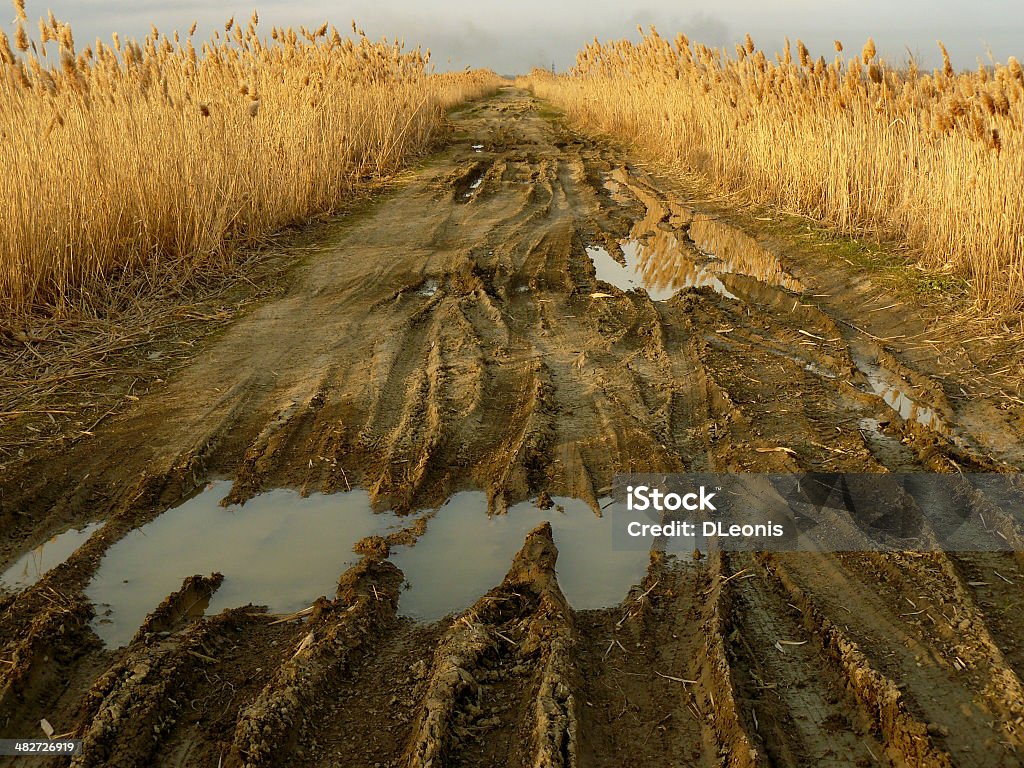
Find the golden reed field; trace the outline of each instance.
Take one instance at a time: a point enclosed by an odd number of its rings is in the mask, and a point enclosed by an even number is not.
[[[273,29],[269,36],[259,33],[257,14],[243,24],[231,20],[206,43],[194,41],[193,34],[164,36],[155,27],[144,40],[80,45],[69,26],[49,15],[31,32],[23,0],[14,0],[17,28],[13,40],[0,31],[0,194],[0,307],[4,314],[91,305],[107,279],[126,271],[183,279],[203,265],[229,259],[241,243],[252,244],[285,225],[337,208],[361,182],[391,174],[409,157],[424,149],[439,131],[447,107],[492,88],[498,79],[490,73],[428,74],[429,52],[405,51],[399,43],[371,42],[360,32],[349,39],[327,24],[315,30]]]
[[[670,42],[653,29],[639,42],[592,43],[579,52],[575,68],[562,77],[535,70],[528,82],[536,94],[564,109],[573,123],[625,139],[653,159],[694,169],[712,183],[747,200],[810,216],[842,232],[878,238],[908,246],[924,266],[961,276],[971,283],[980,309],[1009,317],[1024,307],[1024,124],[1024,72],[1018,60],[982,65],[975,72],[955,72],[942,45],[943,67],[922,72],[912,63],[898,68],[879,60],[872,40],[852,57],[838,40],[827,56],[809,52],[802,42],[774,57],[757,48],[749,36],[734,54],[693,42],[682,34]]]

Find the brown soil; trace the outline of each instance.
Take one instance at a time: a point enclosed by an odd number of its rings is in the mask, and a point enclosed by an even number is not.
[[[630,471],[1017,471],[1024,465],[1024,414],[1009,382],[975,365],[983,357],[969,344],[929,335],[934,320],[859,276],[812,243],[753,237],[681,200],[678,191],[628,163],[617,150],[576,136],[540,114],[536,100],[512,88],[454,114],[455,141],[368,208],[321,227],[316,249],[295,265],[284,294],[266,300],[196,347],[180,370],[132,390],[138,398],[71,440],[7,452],[0,479],[0,566],[70,525],[102,520],[104,527],[66,561],[21,594],[0,596],[0,737],[40,736],[39,719],[86,740],[81,766],[763,766],[770,765],[1017,766],[1024,756],[1024,613],[1020,559],[998,554],[709,555],[693,561],[653,555],[647,575],[614,609],[574,611],[560,592],[550,527],[530,533],[504,580],[464,613],[425,626],[397,615],[403,575],[390,563],[385,539],[362,542],[362,562],[340,575],[337,594],[286,620],[251,606],[200,619],[196,609],[220,584],[220,574],[193,576],[153,611],[127,648],[106,650],[88,626],[94,611],[83,592],[105,551],[125,534],[194,494],[209,477],[233,477],[233,502],[279,486],[327,492],[362,486],[380,508],[413,510],[437,506],[457,490],[484,490],[495,513],[525,499],[581,498],[597,509],[614,473]],[[693,246],[733,254],[737,266],[664,302],[598,280],[587,247],[625,259],[619,241],[633,234],[651,242],[670,234]],[[900,417],[873,389],[868,374],[881,369],[918,408]],[[652,259],[647,272],[674,270]]]

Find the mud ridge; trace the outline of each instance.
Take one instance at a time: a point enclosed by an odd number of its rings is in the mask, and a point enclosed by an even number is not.
[[[421,710],[405,756],[409,768],[445,764],[453,753],[460,753],[462,763],[519,765],[568,767],[577,765],[577,718],[571,659],[573,641],[572,614],[553,574],[557,555],[550,526],[546,522],[530,533],[502,583],[455,620],[436,651]],[[496,705],[505,707],[509,701],[516,710],[508,717],[512,733],[497,725],[495,715],[480,717]],[[521,681],[531,692],[526,698],[507,690],[509,681]],[[517,734],[528,746],[516,742]]]
[[[392,565],[369,555],[364,561],[346,572],[339,582],[337,598],[334,602],[322,601],[316,604],[294,653],[277,671],[256,700],[241,712],[235,731],[228,765],[260,766],[280,764],[282,757],[293,751],[301,736],[305,716],[327,691],[332,679],[344,672],[352,656],[362,651],[369,639],[382,631],[395,617],[401,573]]]

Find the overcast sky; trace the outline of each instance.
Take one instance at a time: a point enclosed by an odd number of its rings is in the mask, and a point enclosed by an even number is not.
[[[734,45],[749,31],[759,46],[771,52],[781,49],[784,36],[803,39],[814,55],[831,55],[833,39],[841,39],[850,53],[858,51],[868,36],[873,36],[881,54],[892,61],[903,61],[909,48],[929,67],[941,61],[934,41],[943,39],[957,67],[971,67],[990,50],[998,62],[1013,54],[1024,61],[1024,11],[1020,0],[976,0],[969,2],[939,0],[721,0],[713,3],[682,0],[650,0],[632,5],[581,0],[524,0],[500,2],[489,0],[428,2],[419,0],[349,0],[345,2],[268,1],[262,3],[130,0],[49,0],[48,4],[27,0],[28,16],[33,21],[51,8],[59,18],[72,24],[79,48],[99,37],[109,41],[111,32],[143,37],[153,22],[162,32],[185,31],[196,20],[204,36],[233,15],[246,20],[256,8],[266,34],[272,25],[317,26],[327,20],[346,32],[353,17],[371,38],[387,36],[430,47],[437,70],[484,66],[511,75],[537,66],[565,68],[572,64],[578,47],[597,36],[601,40],[637,37],[636,24],[653,25],[667,38],[683,30],[691,39],[714,45]]]

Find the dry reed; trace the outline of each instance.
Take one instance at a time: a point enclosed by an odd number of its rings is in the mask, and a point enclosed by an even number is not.
[[[14,40],[0,32],[0,308],[0,317],[87,307],[98,289],[126,273],[187,277],[198,269],[228,265],[240,245],[252,244],[280,227],[339,207],[361,183],[390,174],[437,137],[447,107],[495,88],[498,78],[490,72],[435,75],[428,72],[429,51],[405,51],[400,43],[371,41],[353,25],[350,38],[327,24],[315,30],[273,29],[269,37],[259,35],[257,15],[241,23],[232,19],[205,44],[194,41],[195,25],[187,35],[162,35],[155,27],[142,42],[120,40],[78,48],[70,27],[51,16],[40,21],[37,39],[30,37],[23,1],[17,0]]]
[[[650,158],[699,172],[707,181],[747,200],[810,216],[848,234],[865,235],[907,246],[926,268],[957,274],[970,282],[981,311],[1018,316],[1024,307],[1024,133],[1024,73],[1016,59],[957,74],[942,46],[943,67],[924,73],[913,62],[899,70],[880,60],[870,39],[858,56],[844,58],[839,40],[834,55],[814,57],[802,42],[772,57],[757,49],[749,35],[733,54],[689,41],[683,34],[668,42],[653,29],[638,42],[593,43],[579,52],[575,68],[561,77],[537,70],[526,81],[537,95],[559,106],[575,124],[626,140]]]

